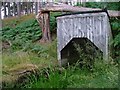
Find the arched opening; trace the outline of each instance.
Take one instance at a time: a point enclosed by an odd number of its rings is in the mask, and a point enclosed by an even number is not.
[[[103,54],[102,51],[98,50],[100,49],[93,44],[95,43],[93,43],[89,40],[86,38],[73,38],[61,51],[61,59],[63,63],[64,61],[63,65],[66,65],[68,62],[70,65],[76,63],[78,61],[80,61],[80,65],[82,68],[83,64],[90,66],[92,66],[93,62],[94,64],[95,59],[100,58],[102,58]]]

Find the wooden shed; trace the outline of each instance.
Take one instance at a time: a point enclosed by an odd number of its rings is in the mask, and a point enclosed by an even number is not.
[[[69,43],[73,40],[78,40],[78,42],[83,38],[85,38],[91,41],[95,46],[99,48],[100,52],[101,50],[103,54],[103,58],[107,61],[108,61],[108,59],[110,51],[109,46],[110,48],[109,42],[111,38],[111,29],[109,21],[109,18],[107,13],[103,11],[95,11],[93,12],[82,12],[73,14],[63,15],[57,17],[57,41],[58,39],[57,47],[58,59],[61,66],[67,63],[68,62],[68,58],[67,57],[69,54],[69,50],[65,51],[64,52],[65,48],[67,48]],[[71,49],[73,48],[68,48]]]

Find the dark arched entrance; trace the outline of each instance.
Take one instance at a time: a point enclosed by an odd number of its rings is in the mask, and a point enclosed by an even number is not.
[[[62,65],[66,65],[68,62],[70,65],[76,63],[78,60],[82,62],[82,63],[84,62],[90,64],[92,64],[96,58],[101,58],[102,56],[102,52],[98,49],[99,48],[95,46],[91,41],[86,38],[73,38],[61,51],[61,55]]]

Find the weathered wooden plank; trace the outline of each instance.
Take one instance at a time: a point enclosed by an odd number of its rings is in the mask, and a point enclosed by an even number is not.
[[[108,49],[109,45],[108,47],[109,36],[111,31],[110,30],[110,26],[107,15],[106,13],[100,13],[94,14],[95,13],[91,14],[80,14],[74,15],[62,16],[57,18],[57,26],[58,24],[57,33],[59,34],[56,34],[61,36],[58,36],[58,54],[62,54],[60,53],[70,41],[71,40],[74,38],[87,38],[97,46],[103,53],[105,59],[107,60],[108,58]],[[58,59],[62,58],[60,56],[62,55],[57,56],[60,57]]]
[[[51,12],[49,11],[54,12],[58,12],[56,11],[61,12],[59,11],[64,12],[77,12],[86,11],[84,12],[88,11],[92,11],[103,10],[99,8],[93,8],[83,7],[73,6],[65,4],[59,3],[55,3],[57,4],[52,4],[52,6],[48,4],[48,5],[45,6],[47,7],[41,8],[41,12]],[[119,13],[120,15],[120,11],[118,11],[108,10],[108,14],[112,17],[116,17],[120,16]]]

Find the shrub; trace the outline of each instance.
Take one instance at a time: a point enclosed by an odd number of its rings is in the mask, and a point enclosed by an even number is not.
[[[84,5],[87,7],[96,8],[101,8],[102,9],[107,8],[109,10],[119,10],[119,3],[117,2],[88,2]]]
[[[20,49],[24,49],[25,48],[24,45],[25,47],[27,43],[27,46],[29,42],[29,46],[31,41],[31,44],[36,41],[40,39],[42,37],[42,33],[39,25],[36,19],[32,18],[27,20],[26,20],[18,24],[14,27],[8,26],[10,25],[3,27],[2,31],[1,35],[2,33],[2,40],[5,41],[10,41],[12,43],[12,47],[11,47],[14,51],[16,48],[16,50]],[[51,14],[50,23],[50,29],[52,32],[56,31],[56,25],[57,27],[56,20],[55,16],[56,16],[60,14],[61,13],[51,13],[50,16]],[[18,19],[17,21],[19,21]]]
[[[5,27],[2,29],[2,33],[3,41],[6,40],[11,41],[12,45],[12,49],[20,49],[24,48],[24,47],[26,43],[31,41],[32,42],[36,41],[36,40],[40,39],[41,35],[41,31],[39,26],[36,20],[34,19],[30,19],[26,21],[19,24],[14,28],[10,27]]]
[[[113,54],[114,57],[112,58],[114,58],[116,62],[120,62],[120,50],[119,52],[120,48],[120,26],[119,22],[120,24],[120,19],[118,18],[111,18],[111,24],[112,28],[113,38],[112,44],[114,48],[114,53],[113,51],[114,56]]]
[[[75,41],[73,44],[76,49],[77,52],[75,53],[78,53],[79,57],[78,61],[81,68],[84,68],[82,69],[86,68],[90,70],[92,70],[94,66],[95,59],[97,59],[101,57],[102,56],[100,50],[98,50],[98,48],[92,44],[89,40],[85,39],[83,40],[81,40],[81,44],[80,45],[75,43]]]

